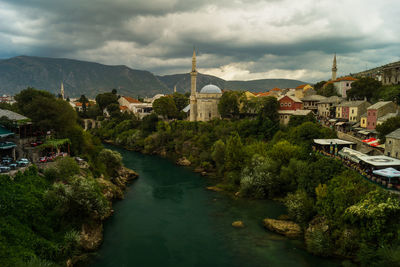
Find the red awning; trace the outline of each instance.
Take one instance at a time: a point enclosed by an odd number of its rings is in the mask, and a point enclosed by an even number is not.
[[[368,139],[362,140],[362,142],[367,143],[371,142],[376,141],[376,138],[370,138]]]

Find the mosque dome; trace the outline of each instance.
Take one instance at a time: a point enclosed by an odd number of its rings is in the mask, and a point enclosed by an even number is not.
[[[221,90],[218,86],[211,84],[205,86],[201,89],[200,94],[211,94],[220,93],[221,95],[222,91]]]

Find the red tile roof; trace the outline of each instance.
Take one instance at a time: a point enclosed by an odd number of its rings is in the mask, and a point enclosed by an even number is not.
[[[270,91],[278,91],[278,92],[282,91],[282,89],[278,88],[274,88]]]
[[[129,108],[125,106],[120,106],[120,109],[121,111],[126,110]]]
[[[126,96],[122,96],[130,103],[142,103],[140,101],[131,97]]]
[[[295,88],[297,89],[302,89],[309,84],[302,84],[304,85],[300,85]]]

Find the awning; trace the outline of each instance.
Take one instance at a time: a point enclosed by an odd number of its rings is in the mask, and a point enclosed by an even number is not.
[[[370,138],[368,139],[362,140],[362,142],[367,143],[368,143],[378,140],[375,138]]]
[[[17,147],[15,143],[11,142],[0,142],[0,150],[4,150],[13,148]]]
[[[360,123],[358,122],[351,127],[356,128],[358,128],[360,125]]]
[[[400,177],[400,171],[397,170],[393,168],[385,168],[387,169],[375,170],[374,169],[373,173],[378,175],[390,178],[399,177]]]
[[[336,122],[338,120],[336,119],[330,119],[329,122]]]
[[[4,127],[0,125],[0,137],[3,138],[9,136],[14,135],[14,133],[8,130]]]
[[[339,122],[334,125],[339,126],[340,126],[346,123],[347,122]]]

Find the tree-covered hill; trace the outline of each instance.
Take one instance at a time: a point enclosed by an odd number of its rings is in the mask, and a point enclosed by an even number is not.
[[[97,63],[66,59],[20,56],[0,61],[0,87],[1,93],[11,94],[15,94],[28,87],[33,87],[49,91],[56,94],[60,92],[60,83],[64,82],[65,95],[71,97],[76,97],[85,94],[86,96],[93,97],[99,93],[109,91],[113,88],[117,88],[119,93],[133,96],[142,95],[140,96],[148,95],[149,96],[167,91],[167,87],[161,82],[150,72],[141,70],[134,70],[124,66],[110,66]]]
[[[176,84],[178,92],[190,92],[190,73],[160,76],[156,76],[148,71],[132,69],[126,66],[112,66],[96,63],[69,59],[23,56],[13,57],[13,58],[0,60],[0,93],[14,95],[28,87],[32,87],[49,91],[54,94],[59,94],[62,81],[64,84],[65,96],[70,97],[78,97],[84,94],[89,97],[95,97],[97,94],[110,91],[111,89],[116,88],[119,94],[135,97],[139,97],[152,96],[158,93],[170,94]],[[227,81],[214,76],[199,73],[197,77],[197,89],[199,90],[204,86],[211,83],[216,85],[223,89],[236,90],[263,91],[267,91],[275,87],[284,88],[292,88],[304,83],[303,81],[284,79],[267,79],[247,81]]]
[[[276,87],[281,88],[294,88],[306,82],[296,80],[286,79],[264,79],[244,81],[227,81],[217,77],[210,75],[203,74],[199,73],[197,77],[197,89],[198,91],[204,86],[210,83],[216,85],[222,89],[229,90],[247,90],[253,92],[268,91]],[[176,84],[177,91],[182,93],[190,91],[190,85],[191,81],[190,74],[186,73],[187,74],[179,74],[160,76],[156,76],[160,81],[164,82],[169,89],[173,89]]]

